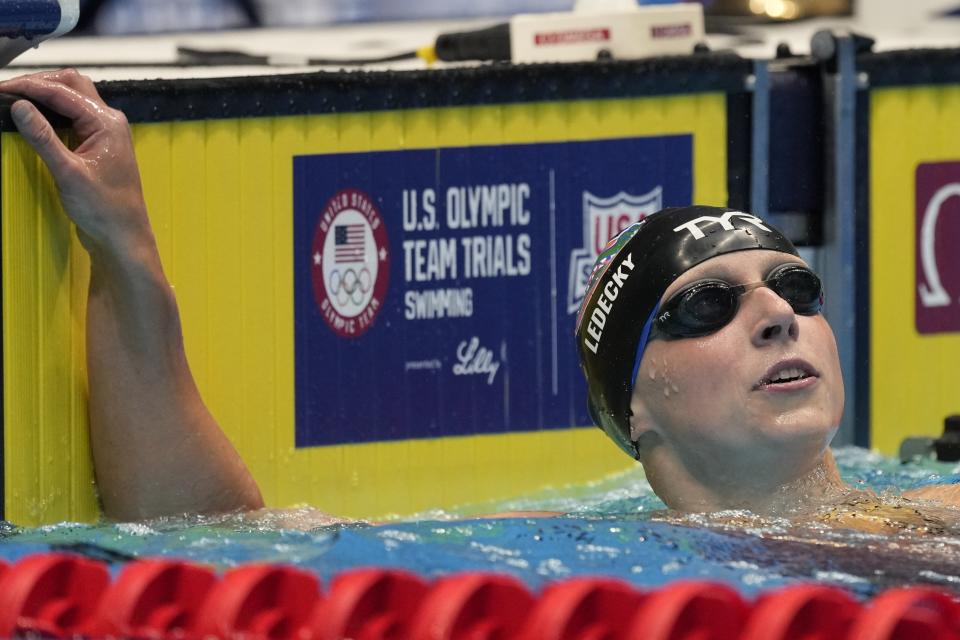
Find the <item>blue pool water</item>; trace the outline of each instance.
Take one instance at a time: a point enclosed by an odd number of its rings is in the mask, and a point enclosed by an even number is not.
[[[637,469],[589,485],[562,488],[485,506],[490,510],[557,510],[569,515],[557,518],[462,519],[458,513],[430,512],[419,521],[378,524],[353,523],[321,527],[308,531],[278,530],[269,518],[252,522],[237,517],[177,519],[137,524],[80,525],[67,523],[35,529],[0,529],[0,558],[10,561],[27,554],[58,549],[72,549],[122,565],[126,557],[172,556],[225,568],[253,561],[293,564],[315,572],[328,584],[333,575],[352,568],[372,565],[410,569],[429,578],[470,569],[510,573],[535,588],[549,581],[580,575],[614,575],[641,587],[655,587],[679,578],[705,578],[727,582],[746,594],[807,580],[843,586],[865,597],[896,585],[925,584],[960,590],[960,512],[940,511],[937,516],[940,526],[931,534],[908,528],[891,534],[867,534],[809,522],[757,518],[742,512],[684,517],[668,514]],[[885,501],[896,502],[898,491],[929,483],[960,481],[953,465],[929,462],[906,465],[853,447],[836,451],[844,480],[863,489],[878,492]]]

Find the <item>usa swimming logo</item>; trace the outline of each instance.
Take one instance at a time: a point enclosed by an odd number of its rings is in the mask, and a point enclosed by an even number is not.
[[[576,313],[586,293],[593,264],[611,240],[627,227],[662,209],[662,186],[658,186],[645,194],[636,196],[622,191],[611,197],[599,197],[587,191],[583,191],[583,232],[584,246],[571,251],[568,293],[568,314]]]
[[[343,189],[335,194],[326,204],[319,216],[313,239],[310,268],[315,299],[322,316],[330,328],[340,337],[357,338],[370,329],[383,306],[388,287],[389,275],[389,245],[385,225],[378,209],[371,198],[358,189]]]

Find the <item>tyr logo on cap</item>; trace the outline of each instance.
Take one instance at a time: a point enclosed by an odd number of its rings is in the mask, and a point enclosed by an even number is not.
[[[768,227],[764,226],[763,221],[755,216],[747,213],[736,211],[727,211],[719,217],[704,215],[683,224],[673,229],[674,233],[685,229],[691,233],[695,239],[701,239],[705,237],[704,233],[700,228],[700,224],[720,224],[723,230],[730,231],[736,229],[730,221],[732,217],[736,217],[754,225],[758,228],[764,231],[771,231]]]

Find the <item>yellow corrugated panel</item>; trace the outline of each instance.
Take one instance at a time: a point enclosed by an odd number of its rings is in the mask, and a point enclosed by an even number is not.
[[[269,504],[281,506],[310,501],[320,508],[334,512],[326,504],[304,494],[302,487],[315,487],[311,479],[314,469],[311,465],[293,463],[293,440],[294,408],[292,393],[294,382],[294,336],[291,328],[294,322],[293,271],[291,242],[293,235],[292,158],[313,148],[319,153],[334,151],[339,142],[338,115],[329,116],[338,135],[330,140],[313,140],[317,147],[308,146],[307,134],[317,123],[306,117],[276,118],[273,123],[272,176],[272,205],[271,214],[273,225],[270,269],[273,275],[274,328],[270,338],[274,351],[274,380],[275,424],[263,426],[252,437],[249,446],[261,446],[270,452],[269,476],[257,476]]]
[[[960,359],[960,333],[919,334],[915,326],[916,268],[916,172],[919,164],[934,162],[960,162],[960,129],[955,125],[960,108],[960,86],[885,89],[872,91],[870,118],[870,219],[871,443],[883,453],[894,454],[904,437],[918,435],[939,436],[945,415],[960,413],[960,375],[956,366]]]
[[[435,139],[441,140],[444,147],[461,147],[471,145],[471,109],[467,107],[440,110],[435,113]],[[407,127],[405,131],[402,125],[411,123],[409,119],[401,118],[399,122],[401,128],[399,137],[400,143],[395,148],[412,148],[416,145],[408,144],[408,140],[417,140],[416,132]],[[425,136],[421,142],[427,142],[430,138]]]
[[[275,446],[252,446],[257,440],[257,434],[272,430],[272,425],[278,424],[277,409],[277,349],[274,337],[277,333],[278,313],[275,255],[277,244],[273,196],[274,188],[273,164],[274,122],[266,118],[242,120],[240,126],[238,210],[235,219],[240,236],[231,272],[239,288],[242,307],[236,311],[242,323],[242,342],[234,347],[240,352],[242,360],[241,403],[240,420],[231,435],[252,472],[259,478],[266,478],[275,467]]]
[[[207,232],[213,224],[214,212],[207,212],[207,189],[214,187],[207,177],[207,122],[179,122],[170,128],[170,196],[171,206],[169,245],[167,250],[171,256],[165,266],[180,306],[185,344],[189,355],[191,368],[199,386],[209,394],[210,370],[210,317],[211,307],[208,293],[209,245],[218,241]]]
[[[3,282],[5,513],[7,520],[23,523],[94,519],[97,514],[86,425],[83,324],[89,266],[76,238],[60,208],[49,175],[19,136],[4,133],[0,139],[0,162],[2,166]]]
[[[240,265],[252,258],[242,254],[242,228],[253,220],[240,217],[241,187],[240,120],[220,120],[206,122],[204,170],[206,183],[204,206],[206,221],[206,242],[207,270],[205,276],[207,311],[208,370],[215,376],[208,381],[205,398],[211,410],[222,423],[231,425],[236,429],[243,426],[243,397],[250,387],[249,372],[243,363],[243,347],[248,338],[244,333],[244,319],[248,312],[244,304],[242,281],[238,274]],[[236,372],[227,380],[222,380],[217,371]],[[258,178],[250,177],[255,183]]]
[[[582,482],[633,464],[593,428],[295,449],[294,440],[293,156],[309,154],[576,140],[690,133],[694,139],[694,192],[697,202],[722,205],[726,200],[726,114],[723,94],[662,98],[429,109],[390,112],[135,125],[134,136],[148,204],[163,262],[180,304],[189,360],[203,395],[258,480],[269,505],[280,507],[308,503],[343,516],[372,517],[489,501],[547,485]],[[95,517],[85,420],[82,353],[85,256],[68,238],[68,227],[54,205],[54,194],[31,152],[12,134],[3,138],[4,342],[23,346],[4,351],[7,514],[22,525]]]

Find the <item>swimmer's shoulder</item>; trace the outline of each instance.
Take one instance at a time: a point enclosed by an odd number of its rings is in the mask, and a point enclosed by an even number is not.
[[[960,507],[960,484],[937,484],[933,485],[929,485],[909,490],[903,492],[903,497],[912,500],[936,503],[945,506]]]

